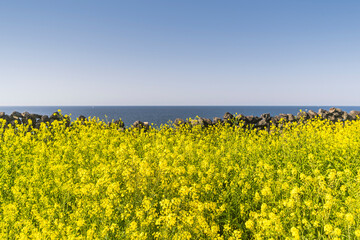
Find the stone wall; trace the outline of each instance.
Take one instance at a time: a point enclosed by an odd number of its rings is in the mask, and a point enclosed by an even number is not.
[[[296,116],[292,114],[280,114],[272,117],[269,113],[265,113],[260,116],[245,116],[240,114],[235,116],[227,111],[222,118],[215,117],[214,119],[200,118],[189,121],[186,121],[179,118],[175,119],[174,124],[175,126],[179,126],[183,124],[187,124],[192,126],[199,125],[205,127],[216,124],[221,123],[227,123],[235,125],[242,123],[244,127],[248,127],[257,128],[261,129],[268,128],[272,125],[277,125],[282,121],[289,122],[293,122],[301,120],[308,120],[314,118],[319,118],[326,119],[333,122],[344,121],[349,121],[356,120],[360,115],[360,111],[351,111],[348,113],[338,108],[329,108],[329,111],[323,109],[319,109],[317,113],[311,110],[307,111],[300,111]]]
[[[13,127],[16,123],[21,124],[27,124],[31,122],[32,126],[35,128],[39,128],[41,123],[47,123],[51,124],[53,122],[57,120],[60,121],[65,121],[66,125],[70,125],[70,118],[64,116],[57,112],[55,112],[49,116],[47,115],[31,114],[27,112],[20,113],[16,111],[15,111],[8,115],[3,112],[0,112],[0,119],[4,119],[6,122],[6,124],[11,124]]]
[[[225,113],[222,118],[216,117],[212,119],[200,118],[190,120],[186,120],[178,118],[174,120],[174,126],[177,127],[182,125],[193,126],[201,125],[199,126],[206,127],[217,124],[223,124],[228,123],[234,125],[238,125],[241,123],[243,127],[249,127],[261,129],[270,128],[271,125],[278,125],[281,121],[292,122],[298,121],[301,119],[306,120],[318,117],[334,122],[343,121],[349,121],[356,120],[360,115],[360,111],[351,111],[348,113],[338,108],[330,108],[329,111],[320,108],[317,113],[311,110],[307,111],[301,111],[295,116],[292,114],[280,114],[272,117],[269,113],[265,113],[260,116],[245,116],[240,114],[235,116],[229,112]],[[41,123],[48,123],[50,124],[57,120],[59,121],[63,121],[69,126],[71,125],[71,121],[69,117],[65,117],[57,112],[55,112],[49,116],[47,115],[31,114],[28,112],[20,113],[15,111],[8,115],[3,112],[0,112],[0,119],[6,120],[6,123],[14,126],[16,122],[20,124],[27,124],[31,121],[33,128],[39,128]],[[147,122],[136,121],[130,127],[142,129],[143,128],[148,129],[150,124]],[[114,124],[120,128],[124,129],[125,127],[123,122],[119,119],[109,124]],[[81,115],[78,119],[82,122],[86,123],[87,118]]]

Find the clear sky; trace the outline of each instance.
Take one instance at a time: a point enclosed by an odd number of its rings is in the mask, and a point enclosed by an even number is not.
[[[239,105],[360,105],[360,1],[318,0],[239,0],[235,1],[185,0],[174,1],[140,0],[116,1],[68,0],[54,1],[44,0],[22,1],[0,1],[0,105]]]

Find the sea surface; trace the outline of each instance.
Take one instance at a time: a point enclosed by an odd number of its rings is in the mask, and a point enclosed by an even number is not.
[[[88,117],[95,117],[108,122],[121,118],[124,122],[126,126],[130,126],[134,122],[138,120],[151,123],[158,126],[165,124],[178,118],[188,119],[189,118],[195,118],[196,116],[213,119],[215,117],[222,117],[226,112],[248,115],[259,116],[264,113],[269,113],[273,116],[283,113],[288,113],[297,114],[300,109],[306,111],[311,109],[317,112],[320,107],[327,110],[333,106],[7,106],[1,107],[0,105],[0,112],[5,112],[6,114],[10,114],[14,111],[22,112],[26,111],[31,113],[35,113],[43,115],[49,115],[61,108],[62,114],[71,114],[72,121],[81,115]],[[348,112],[352,110],[360,110],[360,106],[335,106],[343,110]]]

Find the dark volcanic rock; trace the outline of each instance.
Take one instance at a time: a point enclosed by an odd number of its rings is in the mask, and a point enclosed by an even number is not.
[[[7,124],[8,123],[10,122],[12,118],[10,116],[5,114],[5,115],[1,117],[2,119],[6,120]]]
[[[298,113],[297,116],[298,119],[302,119],[306,120],[309,119],[309,114],[306,112],[302,111]]]
[[[144,123],[141,121],[136,121],[131,125],[135,128],[136,128],[140,129],[144,127]]]
[[[195,126],[200,125],[199,119],[192,119],[190,122],[191,126]]]
[[[354,120],[354,117],[350,115],[346,112],[343,112],[342,119],[346,121],[349,120]]]
[[[226,123],[227,122],[234,119],[234,117],[231,113],[227,112],[226,112],[223,117],[223,119]]]
[[[77,118],[81,121],[86,121],[87,120],[85,116],[81,115]]]
[[[24,116],[22,119],[23,124],[29,124],[31,121],[31,125],[34,127],[36,122],[36,118],[32,117],[32,115],[28,113],[24,114],[25,113],[21,114]]]
[[[60,112],[55,112],[50,116],[50,120],[62,120],[62,118],[60,114],[58,113]]]
[[[273,116],[275,117],[271,117],[270,122],[272,125],[277,125],[278,122],[280,118],[279,116]]]
[[[17,124],[21,124],[23,123],[19,120],[21,119],[16,119],[12,118],[10,121],[10,123],[13,127]]]
[[[50,121],[50,119],[47,115],[43,115],[43,117],[42,115],[40,121],[45,123]]]
[[[335,112],[331,113],[338,119],[342,118],[343,113],[344,113],[341,109],[337,108],[335,108]]]
[[[310,118],[315,118],[318,114],[312,110],[310,110],[309,109],[308,114]]]
[[[355,119],[359,116],[360,118],[360,111],[357,111],[353,110],[349,112],[349,115],[353,117]]]
[[[36,122],[34,127],[38,129],[40,128],[41,124],[41,122],[39,121],[37,122]]]
[[[207,127],[212,125],[213,124],[211,120],[211,119],[206,118],[202,118],[204,126]]]
[[[252,115],[248,116],[246,116],[245,120],[250,123],[254,121],[255,117]]]
[[[30,113],[28,112],[24,112],[21,114],[23,118],[29,118],[30,117]]]
[[[210,119],[202,118],[201,117],[197,119],[193,119],[191,122],[191,125],[194,126],[201,125],[199,126],[205,127],[210,126],[212,123]]]
[[[30,114],[31,119],[32,118],[36,118],[39,119],[43,116],[42,115],[38,114]]]
[[[287,114],[288,118],[288,120],[292,122],[295,121],[296,121],[296,119],[294,115],[292,114]]]
[[[338,120],[336,116],[332,114],[328,116],[327,119],[333,122],[336,122]]]
[[[261,115],[261,118],[265,120],[267,122],[269,122],[271,118],[270,113],[265,113]]]
[[[344,113],[341,109],[333,107],[329,109],[329,114],[328,119],[334,122],[339,121],[343,119],[343,115]]]
[[[329,113],[335,113],[336,112],[340,113],[343,111],[339,108],[337,108],[333,107],[329,109]]]
[[[247,124],[247,117],[241,114],[237,114],[239,115],[235,116],[235,122],[236,124],[240,124],[241,122],[245,122],[243,123]]]
[[[122,128],[126,127],[125,126],[124,122],[120,119],[119,119],[115,121],[114,122],[114,123],[117,127]]]
[[[214,117],[213,120],[213,124],[223,123],[221,122],[223,122],[221,118],[217,117]]]
[[[267,126],[268,122],[265,118],[263,118],[255,125],[258,127],[262,128],[266,126]],[[269,120],[270,122],[270,117]]]
[[[10,117],[14,119],[18,119],[22,117],[22,114],[16,111],[15,111],[11,113]]]
[[[177,126],[184,125],[186,123],[183,119],[179,118],[176,118],[174,122],[174,125]]]
[[[261,118],[251,115],[250,116],[246,116],[245,119],[245,123],[248,124],[255,124],[261,120]]]
[[[288,119],[288,115],[283,113],[280,113],[279,116],[279,120],[282,119],[284,119],[281,121],[287,121]]]
[[[323,118],[326,119],[324,118],[328,118],[326,117],[330,114],[327,110],[321,109],[318,110],[318,115]]]

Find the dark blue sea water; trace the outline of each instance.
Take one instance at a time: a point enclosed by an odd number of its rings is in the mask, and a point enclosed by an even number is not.
[[[185,119],[190,118],[194,118],[197,116],[206,118],[221,117],[227,112],[248,115],[260,116],[263,113],[269,113],[273,116],[282,113],[288,113],[297,114],[300,109],[305,110],[314,110],[316,113],[319,108],[322,108],[328,110],[331,106],[93,106],[95,107],[89,106],[8,106],[4,107],[0,107],[0,112],[5,112],[6,114],[10,114],[14,111],[22,112],[26,111],[33,113],[50,115],[59,109],[61,109],[63,114],[71,114],[71,118],[74,119],[82,115],[86,116],[97,117],[101,120],[109,121],[121,118],[127,127],[137,120],[153,123],[158,126],[162,124],[168,123],[168,121],[173,121],[177,118],[181,118]],[[334,106],[340,108],[345,111],[360,110],[360,106]]]

